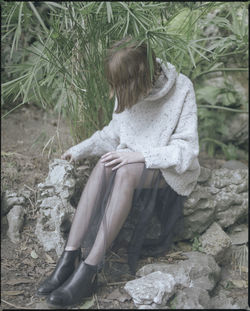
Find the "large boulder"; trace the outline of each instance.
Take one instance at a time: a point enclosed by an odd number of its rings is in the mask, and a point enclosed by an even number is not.
[[[207,291],[203,289],[195,287],[188,287],[190,288],[185,288],[180,291],[178,291],[176,297],[175,295],[174,301],[172,304],[173,308],[178,309],[176,310],[185,309],[210,309],[211,302],[210,301],[210,297]]]
[[[213,256],[196,252],[187,252],[182,254],[188,258],[186,260],[182,260],[174,264],[163,263],[161,262],[145,265],[141,269],[137,271],[137,279],[127,282],[124,288],[129,295],[131,296],[136,307],[140,309],[146,307],[152,309],[162,308],[183,309],[209,309],[211,305],[210,293],[212,293],[220,278],[221,269],[214,260]]]
[[[230,247],[232,243],[231,239],[229,237],[216,222],[214,222],[199,239],[200,242],[204,252],[208,254],[213,255],[217,263],[221,263],[225,264],[226,259],[230,260],[232,256],[229,256],[230,251]]]
[[[236,169],[232,170],[227,168],[210,170],[212,169],[202,167],[198,182],[195,188],[185,201],[184,203],[183,216],[184,214],[183,230],[175,237],[175,241],[188,240],[200,235],[208,229],[215,221],[224,229],[228,228],[237,222],[244,222],[246,218],[248,209],[248,169]],[[137,220],[136,210],[135,208],[135,213],[129,215],[119,235],[118,240],[120,241],[124,240],[128,242],[130,238]],[[156,238],[160,233],[160,225],[155,215],[151,220],[151,224],[146,234],[146,238]]]
[[[139,269],[136,274],[138,276],[144,276],[157,271],[162,271],[160,272],[171,274],[177,283],[178,284],[184,287],[198,287],[208,291],[212,291],[220,278],[220,268],[212,256],[194,251],[196,252],[184,252],[183,255],[187,257],[187,260],[181,261],[175,264],[161,263],[148,264]]]
[[[233,170],[224,168],[211,170],[207,168],[201,168],[201,173],[197,185],[194,190],[187,199],[184,206],[184,230],[176,240],[185,239],[189,239],[204,232],[213,222],[217,222],[223,229],[227,228],[239,221],[244,222],[246,218],[248,209],[248,169],[237,169]]]
[[[75,181],[74,166],[65,160],[55,159],[49,166],[49,173],[45,182],[38,184],[39,194],[39,199],[37,202],[39,206],[39,212],[35,232],[39,241],[43,246],[46,251],[55,250],[59,257],[63,251],[65,244],[65,233],[69,230],[75,210],[70,204],[70,200],[74,192],[75,186]]]

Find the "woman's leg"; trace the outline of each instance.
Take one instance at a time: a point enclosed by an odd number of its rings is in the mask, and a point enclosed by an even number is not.
[[[103,216],[93,245],[85,261],[82,260],[77,269],[61,286],[51,293],[48,302],[55,305],[72,305],[81,302],[83,298],[89,297],[96,290],[97,272],[97,266],[103,258],[106,250],[115,238],[128,215],[131,208],[134,191],[140,183],[140,179],[144,170],[144,163],[131,163],[123,166],[116,170],[115,174],[111,174],[114,179],[114,183],[111,193],[108,189],[108,202],[104,201],[105,212]],[[83,236],[80,235],[87,231],[86,230],[90,217],[88,213],[88,220],[85,224],[84,230],[81,230],[81,226],[85,213],[80,214],[79,212],[80,220],[75,228],[75,234],[79,237],[78,241],[82,240]],[[158,170],[146,170],[146,177],[143,186],[151,188],[153,179]],[[96,194],[94,190],[92,194]],[[73,224],[77,224],[75,220]],[[74,239],[72,240],[76,246]]]
[[[112,172],[110,168],[105,168],[103,164],[99,161],[92,172],[82,194],[75,214],[66,246],[65,250],[61,256],[53,273],[40,284],[37,293],[40,295],[48,295],[66,281],[74,271],[77,261],[80,261],[80,243],[88,228],[89,222],[95,206],[96,206],[95,200],[98,200],[102,193],[105,189],[106,181],[108,181]]]
[[[85,262],[90,265],[97,265],[102,259],[107,248],[108,248],[119,232],[129,213],[132,205],[132,201],[135,188],[137,188],[144,168],[144,163],[132,163],[130,164],[124,165],[117,170],[115,178],[113,190],[106,208],[106,213],[102,221],[93,246]],[[151,188],[154,175],[155,177],[156,170],[147,170],[147,177],[142,188]],[[160,188],[165,184],[165,180],[161,180],[159,186]]]
[[[89,225],[90,219],[94,211],[95,203],[103,194],[101,190],[103,185],[101,183],[109,180],[112,172],[111,168],[106,168],[103,163],[99,160],[96,165],[92,171],[90,176],[80,198],[72,223],[67,242],[65,250],[69,251],[78,249],[80,246]]]

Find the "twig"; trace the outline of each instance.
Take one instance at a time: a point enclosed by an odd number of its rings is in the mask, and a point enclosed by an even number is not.
[[[107,283],[108,287],[109,286],[119,285],[127,283],[127,281],[121,281],[123,282],[119,282]]]
[[[33,308],[29,308],[17,306],[11,303],[10,303],[3,299],[1,299],[1,301],[17,309],[29,309],[33,310]]]
[[[112,251],[110,251],[111,253],[119,258],[122,258],[120,256]]]
[[[96,294],[94,294],[94,297],[96,301],[98,309],[100,309],[99,302],[98,304],[98,299]]]
[[[103,270],[102,272],[103,276],[106,282],[107,285],[108,282],[106,276]]]
[[[29,189],[34,192],[37,190],[32,189],[32,188],[25,184],[24,183],[24,187],[28,188]]]

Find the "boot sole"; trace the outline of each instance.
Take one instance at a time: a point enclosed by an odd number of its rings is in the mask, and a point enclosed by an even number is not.
[[[53,304],[50,302],[46,301],[47,305],[50,307],[58,309],[64,308],[65,309],[79,307],[79,305],[83,303],[84,301],[89,299],[93,297],[94,293],[91,296],[85,297],[81,299],[82,300],[78,302],[73,304],[67,305]]]

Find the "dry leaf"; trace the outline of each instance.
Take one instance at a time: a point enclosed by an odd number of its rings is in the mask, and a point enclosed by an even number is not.
[[[88,300],[84,302],[85,303],[78,308],[80,309],[88,309],[94,305],[94,296],[93,298]]]
[[[29,279],[13,279],[11,280],[6,282],[7,285],[16,285],[20,284],[31,283],[31,280]]]
[[[248,267],[246,266],[241,266],[241,271],[247,273],[248,273]]]
[[[107,297],[108,300],[112,300],[117,299],[121,296],[121,294],[118,288],[116,289],[110,293]]]
[[[26,258],[22,261],[23,264],[32,265],[33,265],[32,261],[30,259]]]
[[[38,257],[38,256],[34,250],[32,250],[31,253],[31,257],[35,259],[39,258]]]
[[[247,282],[244,280],[231,280],[232,283],[235,287],[240,288],[247,288]]]
[[[173,253],[167,254],[167,257],[175,257],[180,255],[181,253],[182,255],[182,251],[177,251],[179,252],[175,252]]]
[[[55,262],[51,257],[51,256],[45,253],[46,258],[46,262],[53,264],[51,263],[55,263]]]
[[[24,291],[3,291],[2,293],[3,295],[12,296],[20,295],[24,293]]]
[[[123,258],[112,258],[108,261],[112,262],[123,263],[127,263],[127,259]]]

